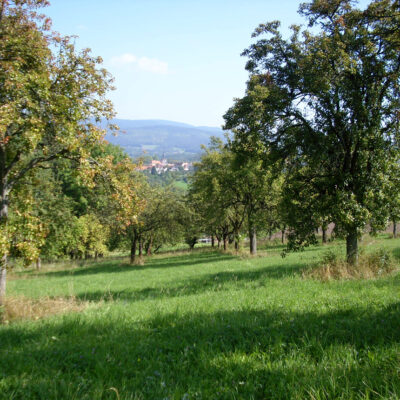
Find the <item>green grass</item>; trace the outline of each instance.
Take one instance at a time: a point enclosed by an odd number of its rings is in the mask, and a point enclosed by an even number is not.
[[[301,278],[301,271],[321,258],[327,246],[317,246],[281,259],[282,245],[268,247],[266,257],[242,258],[205,249],[181,255],[152,257],[144,266],[134,266],[114,260],[101,262],[74,269],[52,268],[39,273],[26,271],[16,273],[8,285],[9,294],[39,298],[45,296],[73,296],[93,303],[83,312],[60,315],[34,322],[24,321],[0,327],[0,399],[301,399],[400,399],[400,274],[375,280],[321,282]],[[396,256],[400,256],[400,240],[382,239],[365,242],[366,251],[383,245]],[[343,243],[333,242],[338,252],[343,252]]]
[[[188,189],[188,185],[187,182],[186,182],[182,180],[178,180],[173,182],[174,186],[180,189],[182,189],[186,191]]]

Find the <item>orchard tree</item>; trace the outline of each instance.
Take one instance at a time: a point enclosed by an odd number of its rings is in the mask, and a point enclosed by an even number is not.
[[[10,196],[20,182],[34,169],[58,158],[66,157],[77,160],[86,172],[81,175],[89,181],[95,173],[95,169],[89,162],[90,148],[98,141],[103,133],[90,122],[104,117],[108,119],[113,116],[112,104],[104,97],[111,86],[110,74],[98,67],[102,59],[92,57],[88,49],[77,53],[71,39],[50,32],[50,21],[36,13],[37,9],[48,4],[46,0],[0,0],[0,219],[1,229],[0,248],[1,252],[0,283],[0,305],[4,300],[6,285],[6,265],[11,233],[7,226],[8,208],[14,206],[10,201]]]
[[[178,242],[182,239],[183,233],[183,229],[181,223],[185,210],[183,200],[178,193],[170,188],[156,187],[151,187],[145,182],[143,182],[139,193],[140,203],[143,205],[137,214],[137,218],[124,228],[124,233],[130,245],[130,262],[135,264],[137,251],[141,262],[145,250],[149,256],[152,252],[154,247],[156,252],[163,245],[167,243],[173,244]]]
[[[392,230],[393,238],[397,238],[397,224],[400,220],[400,190],[399,192],[400,184],[400,160],[395,160],[397,161],[393,162],[388,174],[386,184],[382,189],[384,190],[386,196],[383,202],[387,209],[388,223],[392,222]],[[377,230],[378,229],[373,229],[373,232]],[[372,228],[376,228],[373,225]]]
[[[224,251],[226,250],[229,238],[233,237],[237,249],[239,245],[239,234],[246,217],[244,208],[240,200],[238,190],[240,183],[235,181],[235,172],[233,168],[233,154],[218,138],[212,138],[209,148],[204,148],[205,152],[202,156],[200,162],[196,164],[196,169],[191,179],[189,195],[193,204],[197,206],[197,213],[202,216],[203,220],[210,233],[216,236],[219,242],[223,242]]]
[[[287,202],[295,213],[290,216],[291,243],[299,247],[315,241],[315,229],[321,218],[330,218],[346,238],[348,263],[356,264],[358,257],[358,239],[366,224],[374,219],[379,225],[387,216],[378,207],[385,195],[381,188],[393,160],[397,158],[398,127],[400,108],[400,5],[396,0],[376,0],[364,10],[356,9],[351,0],[315,0],[301,6],[300,11],[316,29],[302,31],[300,27],[293,25],[291,38],[285,40],[279,32],[280,23],[276,21],[260,25],[254,33],[255,37],[266,35],[242,53],[248,57],[247,68],[251,75],[247,90],[258,94],[258,123],[250,129],[242,129],[237,141],[243,147],[250,147],[260,139],[268,150],[266,163],[279,164],[290,173],[285,185]],[[313,208],[305,208],[306,203]]]
[[[232,154],[231,170],[232,168],[231,181],[227,184],[236,191],[236,201],[243,205],[246,211],[247,219],[248,235],[250,243],[250,253],[255,255],[257,251],[256,231],[265,228],[270,231],[279,225],[278,218],[278,207],[282,182],[282,175],[280,171],[275,171],[264,163],[265,155],[268,150],[256,135],[251,136],[252,141],[248,141],[244,147],[239,139],[249,131],[257,133],[260,126],[262,107],[258,100],[263,93],[257,93],[257,86],[255,91],[248,90],[247,95],[241,99],[236,99],[234,106],[230,108],[224,116],[225,120],[224,128],[232,131],[234,136],[228,147]]]

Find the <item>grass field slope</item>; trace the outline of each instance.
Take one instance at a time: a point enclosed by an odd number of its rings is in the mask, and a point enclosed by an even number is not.
[[[0,326],[0,399],[88,399],[161,399],[230,399],[400,399],[400,277],[399,273],[373,280],[321,281],[304,277],[302,271],[320,260],[327,246],[318,246],[281,258],[281,246],[271,246],[264,251],[262,256],[250,258],[203,249],[189,253],[163,255],[150,258],[141,266],[131,266],[122,259],[112,259],[79,267],[49,267],[37,272],[27,270],[13,273],[9,283],[10,298],[25,297],[35,302],[44,299],[72,299],[83,307],[78,310],[34,320],[21,320]],[[400,241],[380,238],[364,240],[365,252],[383,246],[396,257],[400,257]],[[343,244],[336,242],[329,246],[339,253],[343,251]]]

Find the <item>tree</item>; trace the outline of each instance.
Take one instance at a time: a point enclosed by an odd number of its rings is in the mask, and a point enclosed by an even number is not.
[[[92,57],[88,49],[76,53],[72,40],[49,32],[50,21],[35,13],[38,8],[47,5],[46,0],[0,0],[0,220],[1,230],[0,305],[4,300],[6,285],[6,265],[11,233],[7,228],[8,210],[10,204],[10,196],[20,182],[36,168],[58,158],[66,157],[77,160],[86,171],[81,177],[91,180],[96,171],[90,163],[89,158],[91,146],[98,141],[103,133],[90,121],[113,117],[113,106],[105,97],[113,82],[106,70],[97,68],[102,59]]]
[[[392,229],[393,238],[397,238],[397,224],[400,220],[400,194],[399,190],[400,178],[400,167],[399,160],[396,160],[391,166],[390,171],[387,177],[386,183],[382,188],[386,196],[383,201],[383,206],[386,206],[388,218],[388,222],[392,222]],[[373,225],[373,233],[377,230],[374,223]],[[383,228],[379,226],[378,228]]]
[[[266,152],[268,151],[258,137],[253,137],[252,143],[248,142],[246,147],[242,146],[240,139],[242,135],[249,131],[257,132],[262,110],[259,106],[259,93],[248,90],[246,96],[241,99],[236,99],[234,104],[224,116],[225,122],[225,129],[231,130],[234,134],[233,139],[229,143],[229,149],[234,155],[232,159],[233,176],[229,185],[235,188],[237,201],[245,207],[247,215],[248,234],[250,243],[250,253],[254,255],[257,251],[256,230],[267,226],[270,231],[278,225],[277,214],[282,182],[282,174],[278,173],[271,168],[266,168],[263,161]]]
[[[196,169],[191,179],[190,189],[189,194],[191,199],[191,203],[196,206],[198,215],[201,215],[204,222],[204,228],[211,234],[216,236],[219,242],[223,242],[224,251],[226,250],[229,238],[233,237],[237,249],[239,245],[239,232],[245,219],[245,213],[242,204],[238,201],[232,168],[233,154],[225,147],[220,139],[212,138],[209,148],[204,148],[205,152],[201,158],[201,162],[196,164]]]
[[[376,0],[363,11],[353,7],[351,0],[314,1],[302,5],[301,12],[318,30],[302,32],[299,26],[292,27],[292,35],[287,41],[280,35],[278,21],[260,25],[253,36],[268,35],[249,47],[243,54],[249,57],[247,68],[251,74],[247,91],[258,94],[258,125],[242,131],[238,140],[243,147],[248,147],[260,139],[268,150],[267,163],[280,164],[287,177],[284,187],[287,205],[295,212],[288,216],[290,227],[290,244],[294,249],[315,242],[315,231],[321,218],[330,218],[346,238],[348,262],[354,264],[358,258],[358,237],[368,222],[374,219],[379,225],[386,217],[380,207],[384,194],[380,189],[391,164],[398,154],[398,126],[400,106],[399,80],[400,74],[400,33],[398,29],[400,22],[400,6],[396,0]]]
[[[150,187],[146,182],[142,182],[139,195],[142,206],[138,214],[136,219],[123,227],[123,233],[128,240],[130,247],[130,262],[135,264],[137,249],[139,254],[139,259],[142,260],[144,249],[149,256],[151,253],[154,245],[157,251],[163,245],[167,243],[173,244],[181,240],[183,235],[181,221],[185,211],[183,201],[178,194],[170,188],[154,187]]]

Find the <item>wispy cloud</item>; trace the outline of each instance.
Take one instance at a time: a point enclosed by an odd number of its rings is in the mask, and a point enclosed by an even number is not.
[[[152,58],[142,57],[138,59],[138,65],[140,69],[154,73],[165,74],[168,72],[168,65],[167,63],[154,58]]]
[[[141,70],[153,73],[160,74],[168,74],[168,63],[154,58],[149,58],[144,56],[138,57],[130,53],[126,53],[119,56],[116,56],[111,59],[111,64],[118,67],[131,66],[135,67]]]

